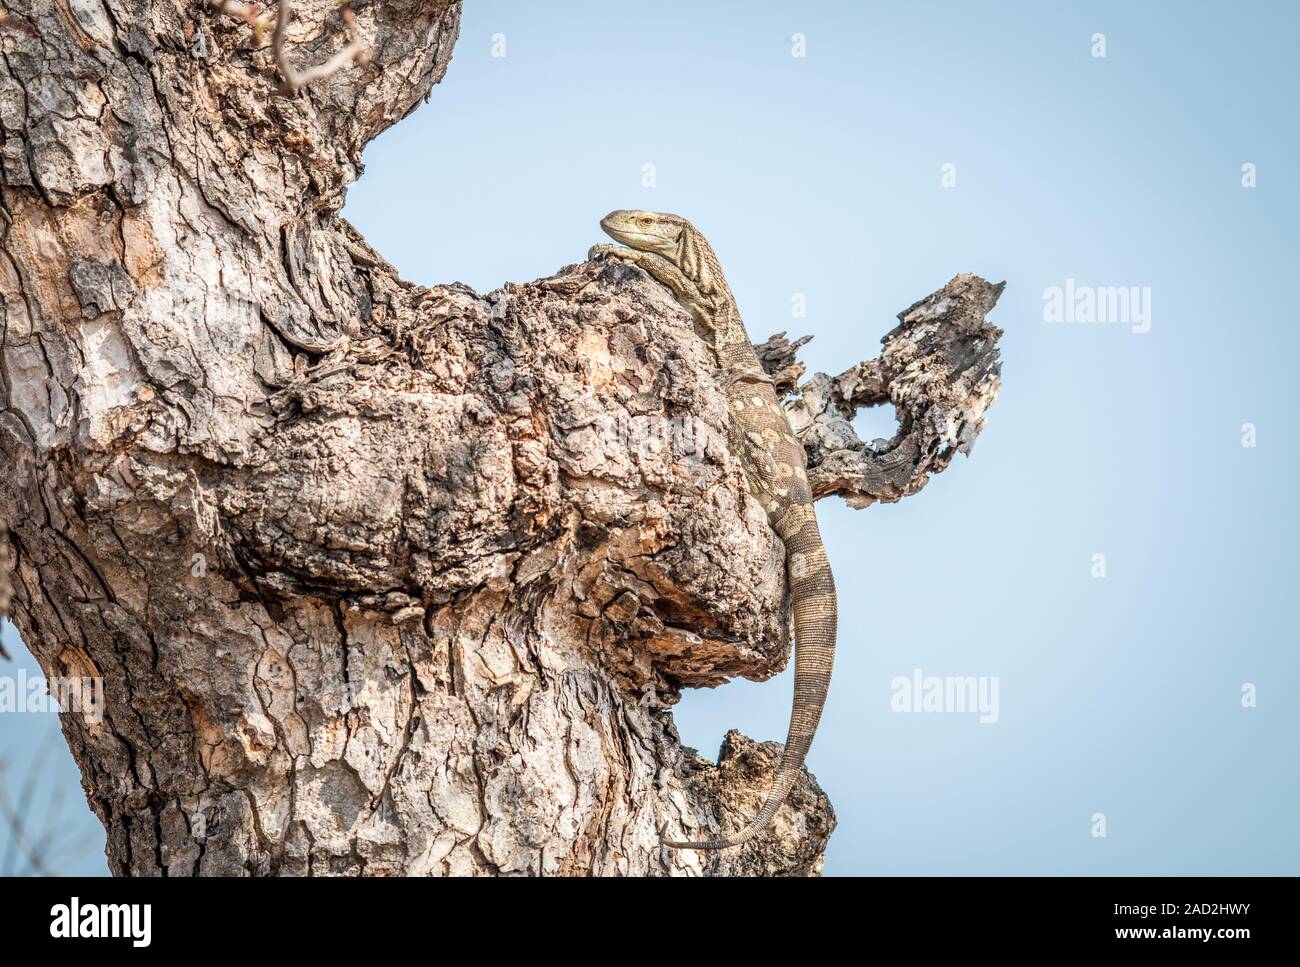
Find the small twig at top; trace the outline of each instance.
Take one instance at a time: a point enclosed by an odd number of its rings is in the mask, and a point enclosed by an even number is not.
[[[348,41],[342,49],[326,61],[313,67],[300,71],[293,67],[288,57],[287,30],[293,16],[293,0],[280,0],[275,16],[272,43],[276,66],[281,78],[281,93],[292,95],[311,83],[329,76],[351,63],[362,67],[369,61],[371,50],[358,34],[355,14],[351,7],[351,0],[341,0],[339,14],[345,25]],[[260,4],[242,2],[238,0],[209,0],[210,5],[219,12],[242,20],[253,28],[255,39],[259,40],[273,23]]]
[[[217,11],[243,21],[253,28],[256,34],[270,26],[271,21],[264,13],[260,4],[239,2],[239,0],[209,0],[210,5],[217,9]]]
[[[362,66],[369,60],[370,50],[357,33],[355,14],[346,2],[340,9],[340,15],[345,23],[349,40],[341,50],[325,62],[300,72],[289,63],[285,42],[285,35],[292,13],[292,0],[281,0],[277,13],[273,43],[277,66],[282,78],[281,91],[286,94],[293,94],[312,82],[329,76],[350,63]]]
[[[0,9],[0,28],[8,28],[24,32],[33,37],[39,36],[38,32],[32,23],[17,18]]]

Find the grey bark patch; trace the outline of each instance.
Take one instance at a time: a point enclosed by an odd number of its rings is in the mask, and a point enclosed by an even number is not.
[[[69,278],[81,308],[83,318],[92,319],[104,313],[125,308],[134,293],[135,285],[123,266],[118,261],[74,261],[69,268]]]

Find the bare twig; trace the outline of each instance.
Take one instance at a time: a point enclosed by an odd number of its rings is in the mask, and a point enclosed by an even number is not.
[[[51,749],[51,740],[55,734],[52,729],[42,741],[28,771],[16,806],[10,801],[2,767],[0,767],[0,814],[10,828],[10,838],[0,870],[0,875],[8,876],[18,872],[12,864],[15,852],[21,851],[29,869],[38,875],[47,876],[53,875],[44,863],[42,848],[31,842],[23,818],[29,814],[37,783]]]
[[[281,0],[277,7],[272,38],[272,43],[277,70],[281,76],[281,93],[292,95],[311,83],[329,76],[351,63],[362,67],[369,61],[371,50],[358,34],[355,14],[350,5],[351,0],[342,0],[339,12],[347,31],[348,41],[342,49],[327,61],[299,72],[289,61],[286,33],[293,16],[293,0]],[[253,28],[255,39],[259,41],[272,22],[259,3],[243,3],[239,0],[209,0],[210,5],[219,12],[243,21]]]
[[[260,4],[239,2],[239,0],[209,0],[210,5],[222,13],[243,21],[253,28],[256,36],[270,26],[272,20],[264,13]]]
[[[323,63],[299,72],[290,64],[285,44],[285,35],[292,13],[292,0],[281,0],[277,13],[273,42],[277,66],[282,78],[281,91],[286,94],[293,94],[312,82],[329,76],[350,63],[361,66],[369,60],[370,50],[357,34],[355,15],[348,4],[341,7],[340,15],[346,25],[349,41],[339,52]]]
[[[28,21],[20,20],[0,9],[0,27],[23,32],[31,36],[38,36],[38,33],[34,25]]]
[[[9,833],[3,857],[0,857],[0,876],[21,875],[56,876],[92,848],[97,836],[96,830],[66,813],[63,791],[56,782],[47,784],[45,789],[39,788],[50,772],[60,735],[58,728],[51,728],[44,735],[26,768],[26,773],[15,799],[11,796],[7,764],[0,758],[0,821]]]

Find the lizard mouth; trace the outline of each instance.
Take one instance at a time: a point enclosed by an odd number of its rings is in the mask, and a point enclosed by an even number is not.
[[[615,212],[601,219],[600,226],[607,235],[624,244],[643,249],[653,245],[658,241],[657,237],[649,233],[639,231],[634,227],[629,226],[627,220],[617,217],[623,213]]]
[[[646,249],[659,240],[650,234],[626,230],[602,223],[602,228],[606,233],[617,241],[635,248]]]

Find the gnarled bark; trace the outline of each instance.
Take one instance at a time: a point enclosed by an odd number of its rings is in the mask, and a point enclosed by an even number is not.
[[[729,734],[717,768],[682,750],[667,710],[683,688],[774,675],[789,657],[782,550],[726,445],[727,415],[706,350],[669,294],[634,267],[586,262],[482,296],[458,284],[424,289],[405,283],[337,214],[366,142],[414,108],[446,70],[459,23],[458,2],[385,0],[357,6],[354,28],[374,55],[283,97],[271,50],[249,48],[250,27],[193,0],[16,0],[0,60],[0,301],[0,517],[10,521],[17,558],[15,624],[49,676],[103,677],[104,717],[66,714],[63,725],[117,874],[817,873],[834,821],[829,802],[807,776],[764,837],[721,856],[659,849],[659,828],[686,839],[742,821],[766,791],[780,748]],[[982,322],[998,288],[965,275],[905,315],[880,360],[833,380],[818,376],[789,404],[811,455],[817,492],[893,500],[914,490],[972,439],[996,390],[996,330]],[[300,3],[288,37],[295,64],[322,63],[347,42],[320,2]],[[907,417],[892,450],[866,449],[844,420],[887,394]],[[769,342],[769,362],[790,371],[793,354]]]

